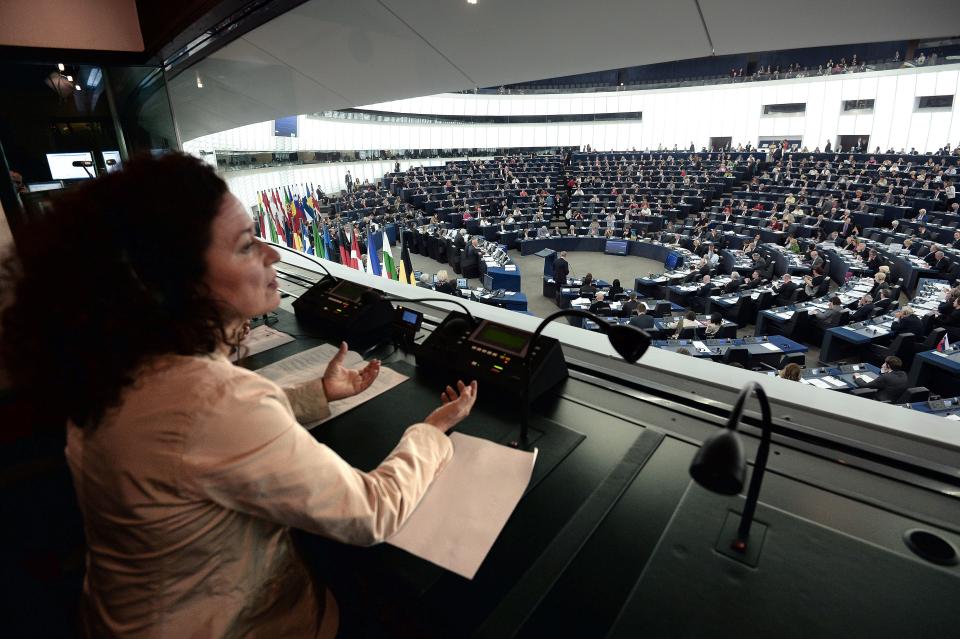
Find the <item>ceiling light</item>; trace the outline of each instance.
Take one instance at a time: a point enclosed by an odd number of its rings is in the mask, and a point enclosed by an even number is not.
[[[476,5],[478,1],[479,0],[467,0],[468,5],[469,4]]]
[[[65,70],[65,67],[63,63],[58,63],[58,70],[62,72]]]
[[[199,72],[196,72],[196,82],[197,88],[203,88],[203,84]]]
[[[80,85],[78,84],[76,84],[74,88],[75,88],[76,91],[80,91],[82,90]]]
[[[68,82],[73,82],[73,76],[71,75],[67,75],[66,78]]]

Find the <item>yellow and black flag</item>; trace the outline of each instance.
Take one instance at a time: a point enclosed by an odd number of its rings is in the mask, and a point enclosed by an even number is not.
[[[399,278],[401,282],[414,285],[417,283],[414,279],[412,264],[408,250],[404,241],[402,231],[400,232],[401,248],[399,271]]]

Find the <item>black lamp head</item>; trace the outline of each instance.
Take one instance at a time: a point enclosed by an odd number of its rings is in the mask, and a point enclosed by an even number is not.
[[[746,471],[746,464],[743,446],[737,433],[733,430],[725,428],[707,439],[702,445],[691,463],[690,474],[697,483],[713,492],[729,495],[739,494],[745,485]]]
[[[630,363],[635,363],[646,351],[650,344],[650,339],[646,332],[639,328],[628,325],[612,324],[605,331],[612,346],[624,360]]]

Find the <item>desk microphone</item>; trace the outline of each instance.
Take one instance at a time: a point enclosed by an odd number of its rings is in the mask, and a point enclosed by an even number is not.
[[[704,442],[691,463],[689,473],[697,483],[713,492],[726,495],[736,495],[743,489],[746,475],[746,462],[742,443],[736,433],[741,417],[745,401],[751,393],[755,394],[761,407],[761,442],[757,451],[747,497],[737,532],[733,539],[720,538],[717,549],[727,555],[747,559],[751,528],[767,463],[772,434],[771,409],[765,392],[757,382],[750,382],[742,388],[736,400],[725,428],[711,436]],[[728,543],[733,555],[719,545]]]

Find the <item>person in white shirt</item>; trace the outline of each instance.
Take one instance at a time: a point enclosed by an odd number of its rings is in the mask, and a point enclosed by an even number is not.
[[[443,390],[442,406],[406,430],[384,462],[367,473],[352,467],[300,425],[329,415],[328,404],[367,389],[381,370],[377,360],[355,371],[342,366],[347,346],[343,343],[321,377],[287,389],[230,362],[248,319],[278,307],[277,253],[254,235],[251,216],[210,167],[190,156],[172,153],[159,158],[146,157],[69,192],[37,226],[37,235],[18,244],[17,262],[3,271],[0,289],[14,293],[4,312],[0,350],[19,393],[41,403],[51,422],[67,424],[66,456],[84,519],[88,551],[80,617],[83,636],[216,637],[333,637],[338,625],[337,603],[322,584],[315,585],[293,548],[289,530],[292,526],[348,543],[367,545],[382,541],[399,529],[453,453],[446,431],[468,415],[477,393],[476,383]],[[132,195],[152,192],[131,209]],[[53,281],[59,290],[48,298]]]

